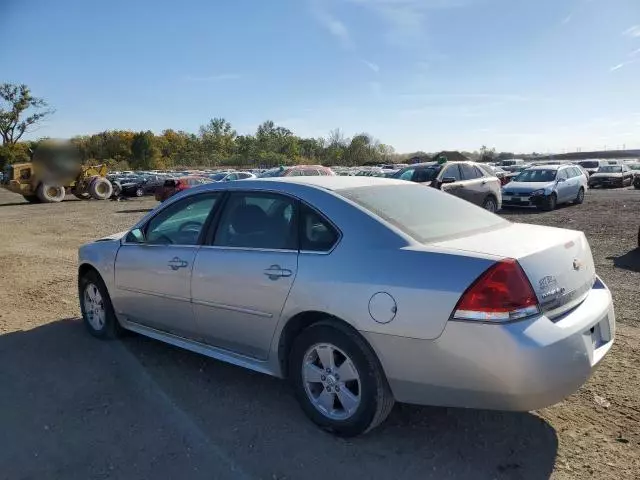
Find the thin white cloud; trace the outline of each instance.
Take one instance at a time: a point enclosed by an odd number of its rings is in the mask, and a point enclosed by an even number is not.
[[[326,10],[324,2],[320,0],[313,0],[311,4],[311,10],[316,20],[333,36],[341,43],[344,48],[349,49],[354,49],[354,43],[351,37],[350,33],[345,24]]]
[[[561,24],[564,25],[568,24],[572,19],[573,17],[573,13],[574,12],[570,13],[562,20]]]
[[[379,65],[373,62],[368,61],[364,59],[361,59],[362,63],[365,65],[371,70],[376,73],[379,73],[380,69]]]
[[[639,54],[640,54],[640,48],[639,48],[635,50],[631,52],[630,52],[629,56],[633,57]]]
[[[623,62],[616,65],[610,68],[610,72],[613,72],[618,70],[630,64],[634,63],[638,61],[638,59],[634,60],[632,60]]]
[[[224,73],[222,74],[218,74],[207,76],[195,76],[189,75],[184,78],[188,81],[199,82],[212,82],[230,80],[234,80],[242,78],[242,75],[234,73]]]
[[[622,32],[622,35],[633,38],[638,37],[640,37],[640,25],[635,25]]]
[[[351,3],[366,8],[381,18],[387,25],[386,40],[392,44],[405,47],[424,47],[428,30],[427,25],[428,12],[432,10],[453,8],[465,6],[476,2],[479,0],[345,0]]]

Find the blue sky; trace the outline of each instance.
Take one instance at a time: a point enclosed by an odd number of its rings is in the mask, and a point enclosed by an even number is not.
[[[211,0],[207,1],[115,0],[100,2],[77,0],[0,0],[1,81],[25,83],[57,109],[55,116],[30,136],[66,137],[109,129],[179,129],[194,132],[211,117],[226,117],[240,133],[251,133],[260,122],[269,118],[303,136],[324,136],[337,127],[348,136],[365,131],[400,151],[455,149],[477,150],[483,144],[510,151],[567,151],[596,148],[640,147],[640,0]]]

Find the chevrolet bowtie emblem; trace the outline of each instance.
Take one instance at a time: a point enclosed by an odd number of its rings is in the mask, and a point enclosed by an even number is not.
[[[576,259],[574,259],[573,262],[573,269],[577,271],[582,267],[582,263],[580,260]]]

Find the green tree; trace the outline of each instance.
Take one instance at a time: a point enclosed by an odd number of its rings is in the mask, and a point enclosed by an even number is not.
[[[43,99],[33,96],[28,86],[23,84],[19,85],[4,83],[0,85],[0,135],[2,139],[2,145],[11,147],[17,143],[27,130],[41,122],[48,115],[54,112],[52,109],[47,109],[47,104]],[[35,110],[28,115],[27,114],[29,110]]]
[[[155,144],[155,135],[150,131],[136,133],[134,136],[131,145],[132,158],[130,163],[132,167],[138,169],[149,169],[160,168],[156,166],[160,161],[160,152],[158,148]]]
[[[225,158],[229,157],[233,152],[235,139],[237,134],[229,122],[222,118],[215,118],[210,120],[208,124],[201,126],[199,131],[205,153],[216,159]]]

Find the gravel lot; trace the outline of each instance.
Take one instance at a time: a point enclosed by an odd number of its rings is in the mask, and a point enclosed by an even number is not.
[[[510,413],[398,405],[384,425],[363,437],[345,441],[320,432],[304,418],[285,383],[133,335],[117,342],[100,342],[89,336],[80,324],[76,293],[76,257],[79,244],[125,229],[157,202],[150,199],[121,202],[67,201],[62,204],[28,205],[18,196],[0,189],[0,478],[59,478],[63,479],[116,478],[259,478],[272,479],[355,478],[567,478],[638,479],[640,468],[640,250],[635,250],[637,229],[640,224],[640,191],[629,189],[590,191],[583,205],[563,207],[549,213],[507,211],[502,214],[510,220],[585,230],[590,242],[599,274],[613,291],[618,325],[615,347],[591,380],[575,394],[556,406],[532,413]]]

